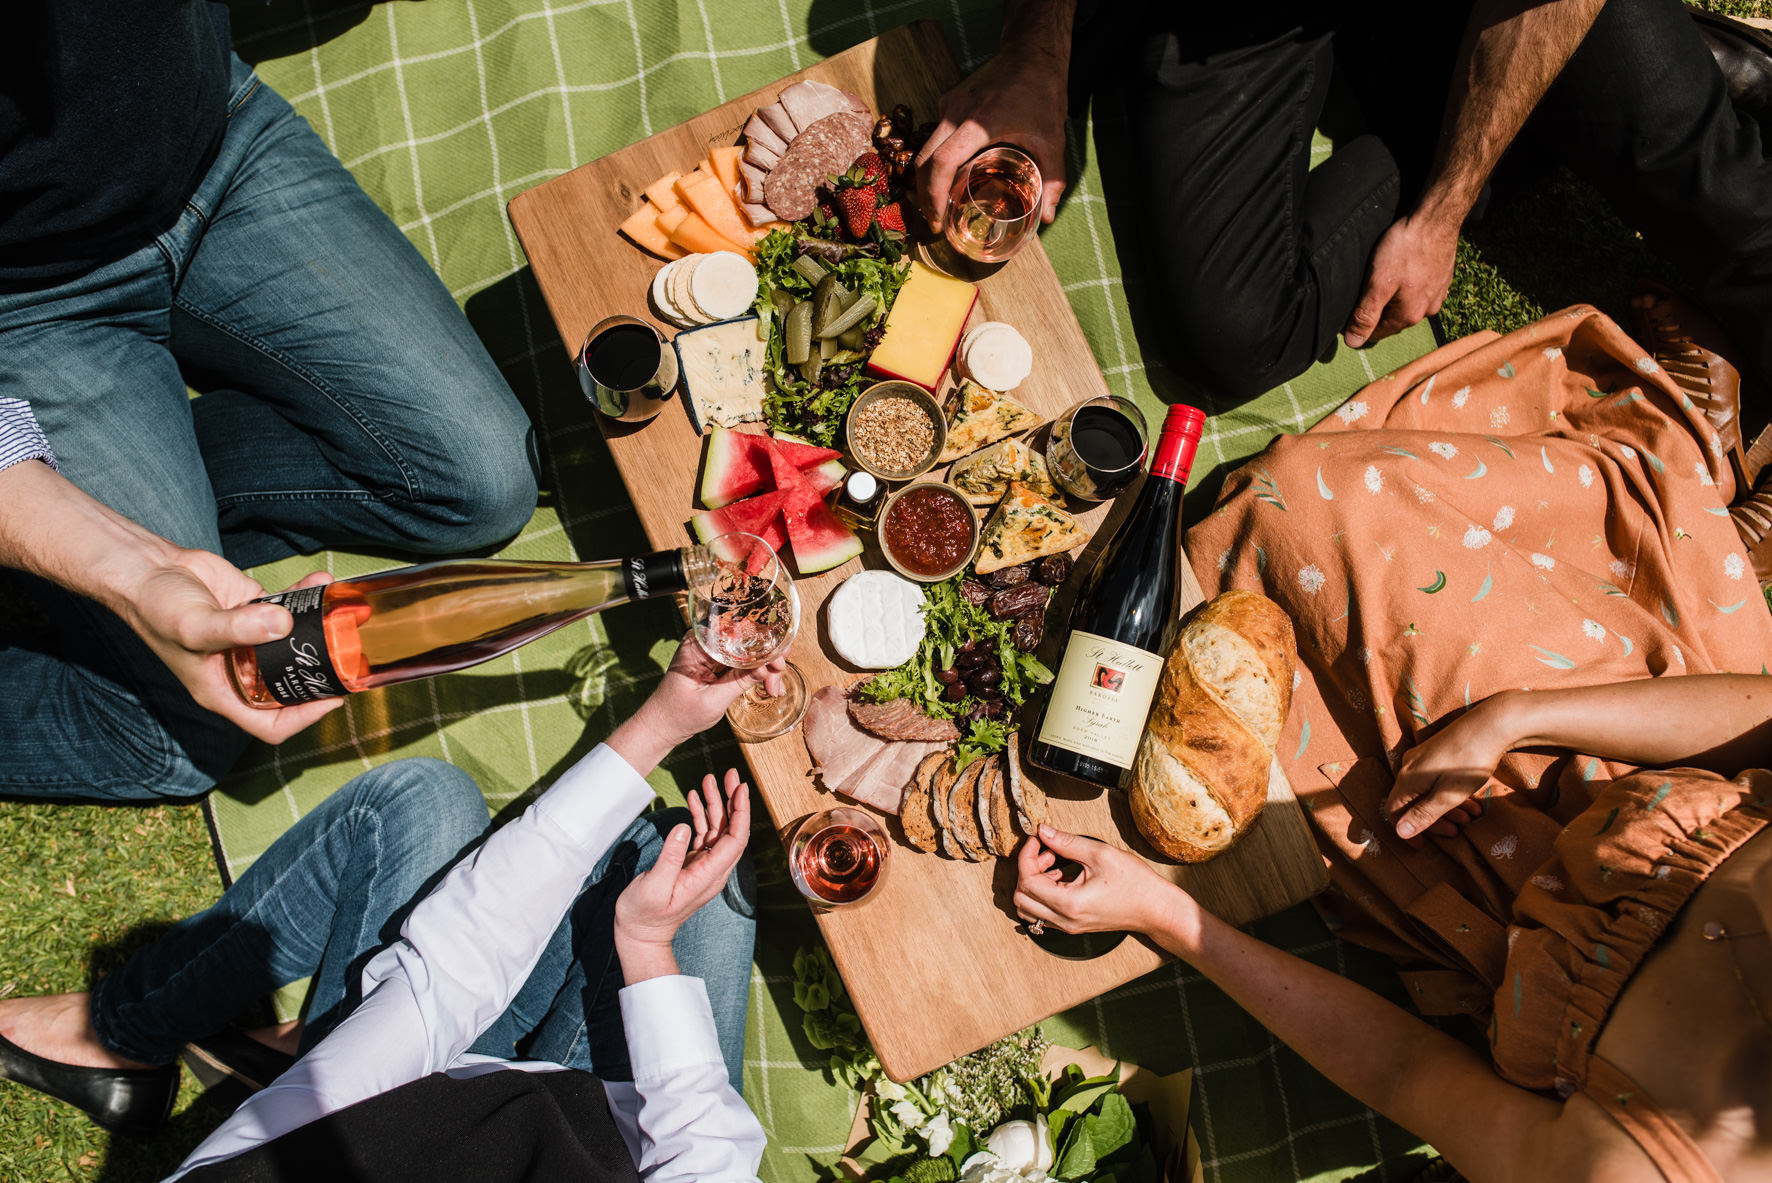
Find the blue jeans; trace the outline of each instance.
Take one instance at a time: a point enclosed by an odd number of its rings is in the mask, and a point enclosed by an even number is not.
[[[305,976],[314,978],[303,1035],[303,1051],[328,1034],[360,1001],[361,968],[375,952],[395,939],[409,909],[488,828],[486,805],[471,776],[450,765],[427,759],[406,759],[363,773],[294,825],[209,909],[183,921],[94,986],[91,1013],[100,1042],[118,1054],[149,1063],[170,1063],[185,1043],[218,1031],[259,997]],[[635,874],[651,866],[671,825],[688,820],[687,811],[672,810],[640,816],[592,870],[579,897],[510,1007],[471,1048],[482,1054],[557,1062],[613,1080],[630,1078],[616,995],[623,984],[610,930],[615,899]],[[747,858],[722,894],[692,916],[675,937],[674,948],[682,972],[705,980],[732,1086],[740,1088],[755,922],[755,886]]]
[[[113,509],[181,545],[221,553],[242,568],[331,546],[383,547],[432,556],[486,548],[517,533],[532,514],[536,497],[535,445],[529,419],[436,274],[293,109],[236,58],[224,142],[176,224],[132,254],[56,287],[0,296],[0,394],[29,401],[67,477]],[[0,646],[0,794],[114,800],[200,795],[233,764],[247,741],[235,728],[196,706],[177,681],[118,619],[92,602],[32,583],[58,634]]]

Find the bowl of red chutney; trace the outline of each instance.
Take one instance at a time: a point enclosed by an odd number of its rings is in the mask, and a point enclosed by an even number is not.
[[[905,486],[892,494],[882,509],[877,535],[888,564],[907,578],[921,582],[936,582],[956,574],[972,561],[978,547],[980,528],[976,514],[964,495],[954,486],[938,481],[920,481]]]

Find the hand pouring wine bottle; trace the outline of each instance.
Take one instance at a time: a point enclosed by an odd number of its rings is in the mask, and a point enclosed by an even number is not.
[[[623,559],[582,563],[485,560],[440,561],[278,593],[258,601],[280,604],[294,616],[294,629],[285,639],[232,650],[229,669],[236,687],[248,704],[267,709],[307,702],[463,669],[499,656],[570,623],[619,604],[684,591],[695,572],[711,561],[705,548],[694,547]]]
[[[1183,493],[1203,427],[1203,412],[1187,405],[1170,407],[1160,433],[1151,468],[1131,514],[1089,574],[1070,617],[1068,635],[1052,688],[1028,755],[1033,765],[1112,789],[1132,765],[1163,667],[1162,655],[1177,618],[1180,512]]]

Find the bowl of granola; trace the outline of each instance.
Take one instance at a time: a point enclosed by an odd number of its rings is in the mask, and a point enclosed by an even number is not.
[[[849,452],[859,466],[883,481],[900,482],[913,479],[932,469],[946,444],[946,420],[938,403],[926,390],[907,381],[891,380],[870,385],[854,401],[844,421]]]

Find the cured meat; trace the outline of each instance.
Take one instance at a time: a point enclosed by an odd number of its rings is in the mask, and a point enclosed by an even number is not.
[[[768,170],[741,160],[739,172],[744,191],[743,199],[746,203],[763,204],[765,185]]]
[[[946,744],[930,743],[893,742],[886,744],[884,750],[860,770],[835,787],[837,792],[887,813],[898,814],[901,808],[906,786],[921,760],[933,751],[945,749]]]
[[[848,715],[846,698],[841,687],[827,685],[815,693],[809,703],[803,724],[803,735],[814,766],[812,770],[822,778],[827,788],[834,789],[853,775],[887,747],[886,743],[855,726]]]
[[[756,140],[750,140],[746,145],[741,159],[743,163],[748,163],[766,173],[777,165],[781,158],[780,154],[765,147]]]
[[[774,221],[774,216],[767,206],[755,203],[745,202],[739,207],[747,220],[753,227],[760,228]],[[1023,621],[1029,618],[1023,617]]]
[[[768,123],[764,121],[760,113],[753,114],[742,130],[750,142],[778,156],[784,154],[788,145],[787,139],[778,136]]]
[[[778,161],[771,165],[765,188],[765,203],[776,216],[786,221],[796,221],[810,215],[815,206],[815,190],[833,174],[841,173],[872,145],[872,122],[866,115],[851,111],[844,111],[821,118],[801,131]]]
[[[785,89],[778,96],[780,106],[799,132],[804,132],[821,119],[842,112],[867,113],[867,107],[860,99],[838,88],[811,80],[804,80]]]
[[[932,717],[920,711],[910,699],[898,699],[876,703],[852,699],[848,704],[850,718],[859,726],[878,737],[889,740],[952,743],[960,738],[959,728],[951,720]]]
[[[791,141],[797,133],[798,129],[779,101],[758,109],[756,113],[785,144]]]

